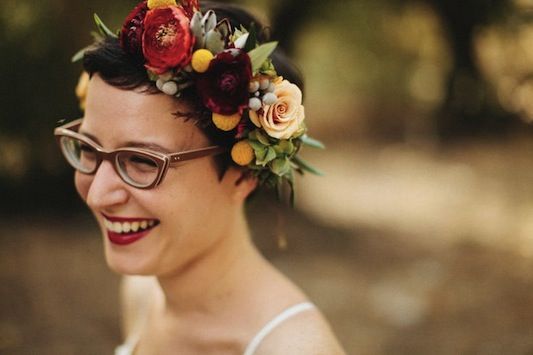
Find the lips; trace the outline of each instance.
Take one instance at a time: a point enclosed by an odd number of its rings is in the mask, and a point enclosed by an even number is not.
[[[104,219],[104,224],[107,231],[108,239],[114,244],[122,246],[129,245],[136,242],[145,237],[156,227],[161,223],[155,219],[133,218],[113,217],[111,216],[103,215]]]

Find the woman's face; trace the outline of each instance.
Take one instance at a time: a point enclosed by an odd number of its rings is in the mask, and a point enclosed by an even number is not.
[[[235,183],[238,174],[232,168],[220,182],[212,157],[208,157],[185,162],[170,168],[163,182],[156,188],[149,190],[140,190],[128,185],[117,175],[110,162],[103,161],[95,175],[89,176],[76,172],[75,181],[77,190],[94,214],[102,231],[107,262],[112,269],[120,274],[163,275],[174,272],[207,250],[222,238],[230,233],[235,216],[240,210],[245,196]],[[163,149],[167,154],[210,146],[209,141],[192,122],[175,117],[172,113],[180,111],[180,106],[174,99],[162,94],[150,95],[111,87],[96,74],[90,81],[85,116],[79,132],[92,138],[106,149],[143,146],[156,151]],[[147,228],[146,232],[139,233],[143,228]]]

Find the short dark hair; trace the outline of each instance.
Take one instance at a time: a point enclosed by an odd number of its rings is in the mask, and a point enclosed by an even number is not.
[[[137,57],[127,54],[122,48],[117,38],[108,37],[97,43],[85,53],[83,60],[83,68],[91,76],[97,73],[107,84],[126,90],[142,89],[143,93],[156,94],[161,93],[149,78],[143,61]],[[226,133],[215,128],[210,119],[211,114],[203,105],[198,95],[194,91],[193,87],[189,91],[185,91],[180,99],[186,101],[192,108],[192,112],[178,112],[177,115],[192,119],[213,144],[230,148],[234,142],[234,135],[230,132]],[[202,11],[214,10],[219,20],[227,17],[233,28],[240,28],[241,25],[249,29],[253,24],[258,31],[258,41],[263,42],[269,41],[269,29],[261,24],[255,17],[241,7],[209,1],[202,1]],[[286,79],[295,84],[303,90],[303,79],[299,70],[285,54],[282,49],[277,48],[271,57],[278,73]],[[221,177],[232,162],[229,154],[223,154],[215,157],[216,166]]]

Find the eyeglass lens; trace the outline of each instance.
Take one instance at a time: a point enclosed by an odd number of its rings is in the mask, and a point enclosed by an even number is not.
[[[121,151],[116,154],[116,159],[113,163],[116,167],[119,174],[124,181],[129,184],[136,187],[146,187],[152,184],[157,180],[159,173],[159,166],[155,159],[147,155],[140,153],[125,151]],[[74,168],[83,173],[88,174],[92,174],[96,171],[99,159],[98,155],[100,154],[96,149],[87,143],[73,137],[63,136],[61,139],[61,147],[67,160]]]

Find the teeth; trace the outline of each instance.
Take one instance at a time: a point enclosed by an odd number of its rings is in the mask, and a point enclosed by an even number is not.
[[[131,226],[131,228],[133,232],[137,232],[138,231],[140,227],[140,223],[138,222],[133,222]]]
[[[114,222],[113,225],[113,231],[116,233],[122,233],[122,224],[118,222]]]
[[[137,232],[140,230],[145,230],[153,227],[157,222],[153,220],[147,220],[131,222],[126,222],[122,223],[118,222],[112,222],[104,218],[104,224],[106,229],[112,232],[122,234],[126,234],[132,232]]]
[[[123,232],[125,233],[129,233],[131,230],[131,224],[129,222],[125,222],[122,226]]]

